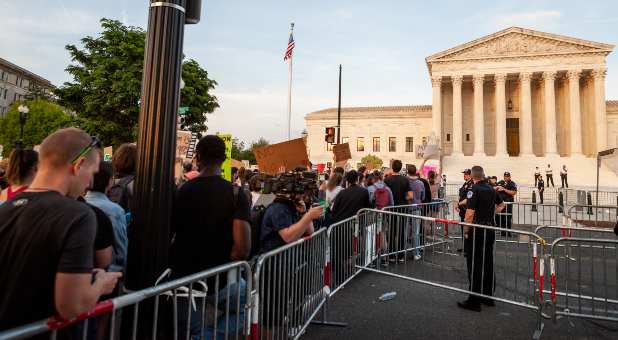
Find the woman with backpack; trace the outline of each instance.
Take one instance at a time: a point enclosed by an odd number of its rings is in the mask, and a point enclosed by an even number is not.
[[[388,206],[394,206],[394,200],[392,192],[388,186],[383,182],[382,174],[376,171],[368,176],[367,181],[370,201],[373,206],[380,210]]]

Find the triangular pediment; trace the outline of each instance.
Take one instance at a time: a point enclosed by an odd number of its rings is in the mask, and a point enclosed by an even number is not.
[[[472,59],[479,59],[528,55],[568,54],[573,53],[600,52],[610,53],[614,46],[612,45],[600,43],[568,37],[525,29],[517,27],[512,27],[507,29],[433,55],[426,58],[427,62]]]

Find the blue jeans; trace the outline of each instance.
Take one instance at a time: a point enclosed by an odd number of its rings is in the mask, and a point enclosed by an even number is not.
[[[412,229],[413,243],[414,250],[413,251],[414,256],[422,254],[420,248],[421,244],[420,236],[421,237],[420,231],[422,220],[419,218],[412,218],[411,225]],[[415,207],[410,209],[410,214],[419,216],[422,215],[421,209]]]
[[[190,319],[190,339],[195,340],[202,339],[202,332],[205,339],[225,339],[226,321],[225,313],[227,304],[227,293],[229,290],[229,318],[227,323],[228,333],[232,339],[236,337],[232,336],[237,333],[240,335],[243,334],[243,328],[245,317],[244,308],[246,301],[246,283],[244,279],[240,279],[240,283],[233,283],[220,290],[218,294],[218,301],[217,310],[224,312],[217,318],[215,338],[215,325],[205,321],[204,325],[204,329],[200,330],[202,323],[202,298],[194,298],[196,310],[192,307]],[[178,339],[185,339],[186,334],[187,312],[190,302],[187,297],[178,297]],[[215,299],[214,295],[210,295],[206,298],[207,302],[214,303]],[[237,308],[238,303],[237,294],[240,285],[240,309]]]

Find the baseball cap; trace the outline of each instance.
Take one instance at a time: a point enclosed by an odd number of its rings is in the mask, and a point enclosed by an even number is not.
[[[462,172],[462,173],[467,174],[469,174],[467,175],[471,174],[471,170],[468,168],[469,169],[464,169]]]
[[[504,176],[506,176],[510,177],[511,176],[510,172],[506,171],[505,173],[504,171]]]

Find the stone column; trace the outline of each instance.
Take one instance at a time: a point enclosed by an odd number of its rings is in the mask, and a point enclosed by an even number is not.
[[[607,149],[608,145],[607,140],[607,123],[606,112],[605,89],[605,81],[606,71],[605,67],[600,69],[596,69],[591,72],[594,79],[594,101],[595,123],[596,145],[596,152]]]
[[[499,73],[495,75],[495,84],[496,88],[495,92],[496,108],[496,157],[507,157],[506,136],[506,103],[505,90],[506,74],[502,73]]]
[[[462,86],[463,76],[458,75],[452,76],[453,98],[453,150],[452,155],[462,155],[462,144],[463,140],[462,135],[463,126],[462,107]]]
[[[579,83],[579,79],[581,72],[580,70],[569,70],[567,74],[569,81],[569,100],[570,122],[570,136],[571,156],[576,155],[581,155],[582,151],[581,117],[580,104]]]
[[[441,100],[441,76],[431,76],[432,88],[432,131],[440,140],[440,145],[442,144],[441,137],[441,129],[442,131],[441,122],[442,117]]]
[[[532,126],[531,99],[531,87],[530,85],[532,73],[530,72],[522,72],[520,75],[520,121],[521,123],[519,127],[520,145],[520,156],[530,156],[533,154]]]
[[[548,71],[543,73],[544,93],[545,135],[546,138],[545,143],[545,156],[557,155],[557,133],[555,103],[555,86],[554,82],[556,75],[556,71]]]
[[[473,76],[474,96],[474,106],[473,110],[474,116],[474,156],[485,156],[484,147],[484,119],[483,96],[484,74],[478,74]]]

